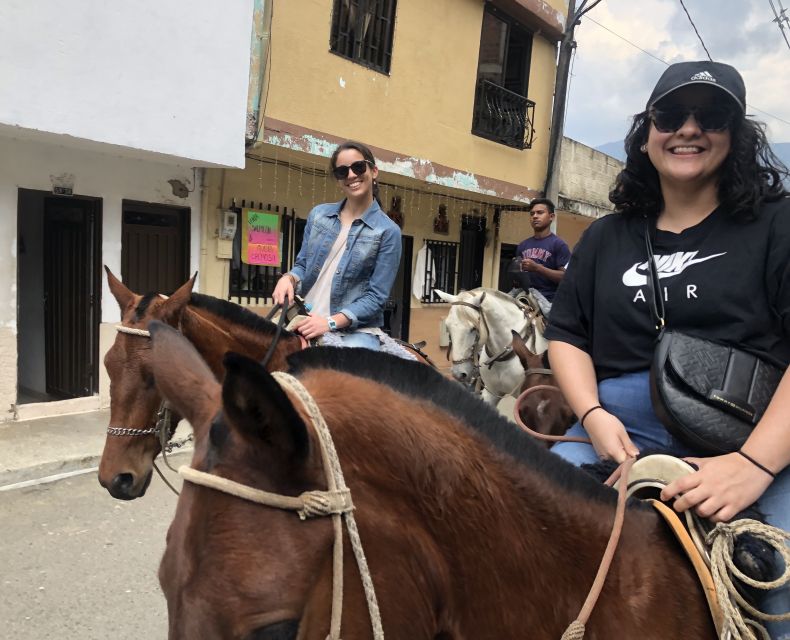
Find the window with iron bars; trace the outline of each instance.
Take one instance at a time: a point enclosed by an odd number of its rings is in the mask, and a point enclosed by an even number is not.
[[[483,15],[472,128],[472,134],[521,150],[531,148],[534,137],[534,119],[535,103],[526,97],[528,92],[533,35],[530,31],[509,16],[492,5],[487,5]]]
[[[330,50],[334,53],[377,71],[388,74],[390,70],[392,51],[392,45],[396,7],[396,0],[334,0],[330,39]]]
[[[295,210],[282,207],[281,234],[282,243],[281,254],[282,261],[280,267],[245,264],[241,259],[241,249],[242,231],[240,223],[233,240],[233,255],[230,266],[228,294],[228,299],[241,303],[267,304],[272,302],[271,296],[281,273],[285,273],[290,269],[301,246],[306,220],[296,218]],[[279,213],[281,207],[268,205],[265,210]],[[242,208],[231,208],[240,216]],[[261,203],[258,208],[264,210]]]
[[[423,290],[421,300],[425,304],[443,303],[443,301],[435,292],[436,288],[446,293],[455,294],[457,289],[458,259],[460,243],[432,240],[426,240],[427,252],[424,270]]]

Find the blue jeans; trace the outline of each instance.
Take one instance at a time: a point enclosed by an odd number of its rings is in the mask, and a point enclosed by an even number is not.
[[[360,332],[344,332],[340,334],[344,347],[353,347],[364,348],[379,351],[381,346],[380,341],[377,335],[364,332]]]
[[[631,439],[641,452],[653,450],[671,454],[680,457],[700,455],[674,438],[657,419],[652,408],[649,387],[649,372],[643,371],[601,381],[598,386],[600,403],[604,409],[616,416],[622,421]],[[767,523],[790,532],[790,466],[779,474],[759,500],[758,506],[764,514]],[[558,443],[552,447],[551,451],[577,466],[598,461],[598,457],[592,445],[580,443]],[[768,593],[761,603],[762,608],[768,613],[783,613],[790,610],[790,588],[786,585]],[[790,622],[766,624],[773,640],[790,640]],[[577,421],[565,435],[573,436],[590,437]]]

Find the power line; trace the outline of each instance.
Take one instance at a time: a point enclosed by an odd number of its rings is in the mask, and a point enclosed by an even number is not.
[[[683,0],[679,0],[682,7],[687,16],[689,21],[695,32],[698,38],[710,61],[714,61],[713,60],[699,32],[688,11],[685,5]]]
[[[586,19],[592,22],[628,44],[661,63],[667,66],[671,64],[663,59],[646,50],[592,18],[588,16]],[[761,113],[776,120],[785,124],[790,125],[790,121],[758,108],[753,105],[747,103],[747,107],[753,110]]]
[[[662,63],[668,67],[670,63],[660,58],[648,51],[642,48],[626,38],[615,32],[591,17],[587,17],[586,19],[589,20],[618,38],[649,56]]]

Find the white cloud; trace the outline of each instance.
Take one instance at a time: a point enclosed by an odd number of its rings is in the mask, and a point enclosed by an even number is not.
[[[565,131],[566,135],[591,146],[622,139],[627,132],[631,116],[642,110],[653,86],[666,65],[638,49],[634,45],[667,62],[702,59],[707,57],[686,15],[677,0],[607,0],[594,8],[576,29],[577,50],[571,81]],[[763,0],[685,0],[685,4],[714,60],[732,64],[742,73],[746,83],[749,112],[768,124],[769,139],[776,142],[790,141],[790,53],[776,24],[769,4]],[[627,43],[607,28],[634,44]],[[786,123],[760,111],[779,117]]]

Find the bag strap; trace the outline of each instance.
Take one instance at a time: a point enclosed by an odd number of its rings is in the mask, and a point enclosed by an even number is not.
[[[645,218],[645,230],[644,230],[646,249],[648,260],[648,283],[651,291],[650,302],[650,307],[656,326],[656,331],[663,332],[665,325],[665,314],[664,301],[654,256],[650,234],[650,226],[646,215]]]

